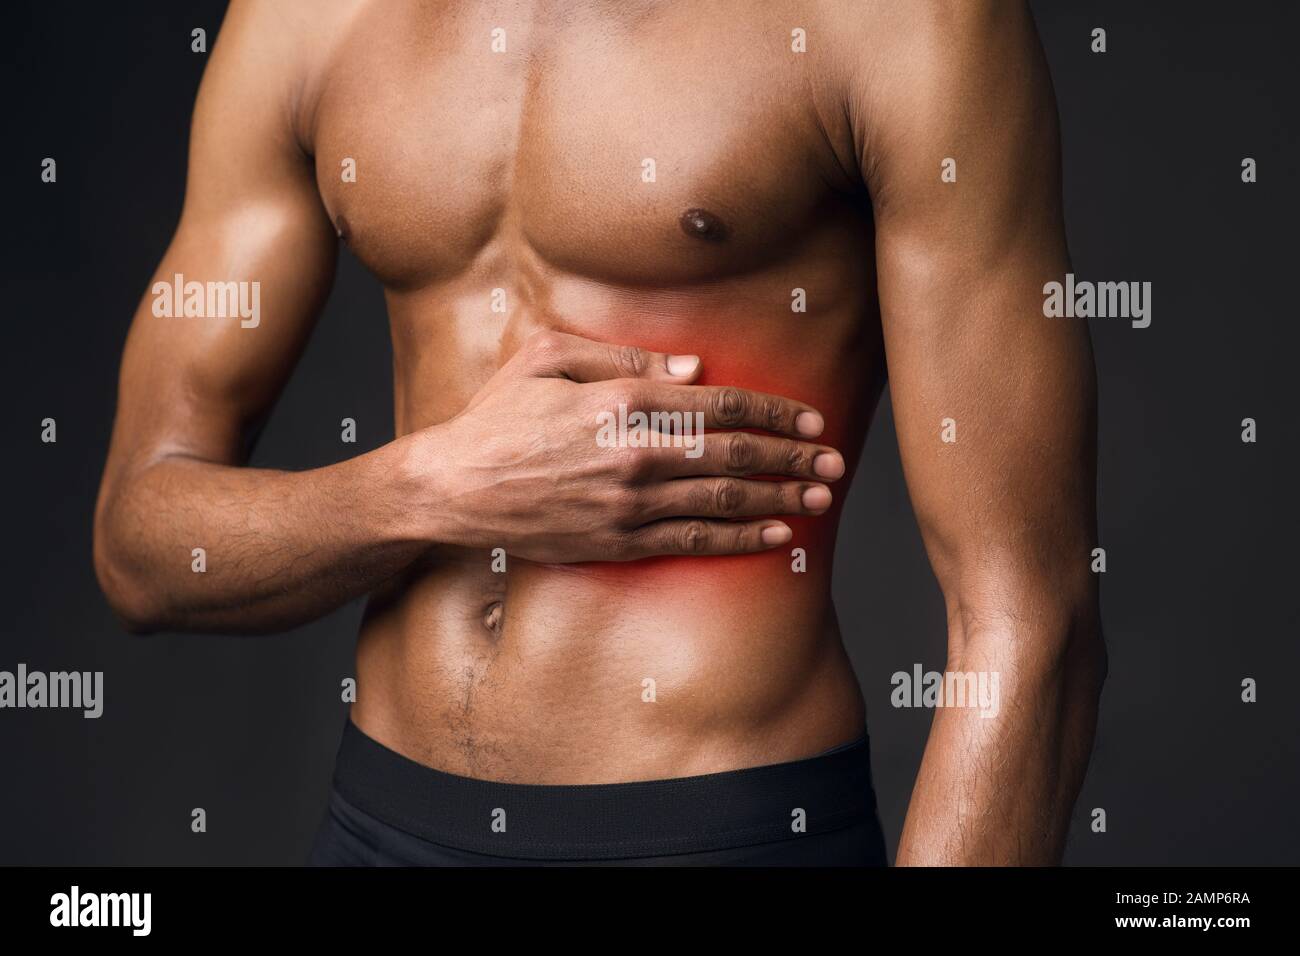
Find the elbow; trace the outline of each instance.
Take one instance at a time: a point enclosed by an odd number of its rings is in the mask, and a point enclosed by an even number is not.
[[[950,661],[990,661],[1013,669],[1023,677],[1063,685],[1074,695],[1098,698],[1108,674],[1108,657],[1101,625],[1095,578],[1086,573],[1063,578],[1027,580],[1024,576],[985,579],[980,587],[971,591],[979,596],[949,597],[950,638],[949,645]]]
[[[134,635],[148,635],[164,629],[163,609],[160,602],[130,558],[121,535],[112,529],[108,514],[102,508],[96,519],[93,537],[93,564],[98,584],[119,626],[128,633]]]

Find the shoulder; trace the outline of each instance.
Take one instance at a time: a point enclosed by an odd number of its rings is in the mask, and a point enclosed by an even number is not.
[[[257,101],[256,109],[284,123],[287,132],[306,148],[310,143],[315,105],[328,77],[334,53],[367,6],[366,0],[232,0],[212,51],[206,84],[218,87],[237,100]]]
[[[932,50],[947,57],[959,57],[972,51],[968,44],[992,43],[1000,34],[1018,29],[1033,18],[1026,0],[859,0],[813,0],[803,9],[820,28],[825,40],[843,54],[865,54],[867,59],[896,59],[904,54]]]
[[[827,47],[826,66],[846,101],[852,105],[885,106],[888,102],[911,104],[929,96],[928,109],[942,108],[944,101],[932,98],[938,91],[966,89],[1013,68],[1038,46],[1032,16],[1026,0],[868,0],[818,0],[809,8],[822,43]]]
[[[960,146],[981,153],[989,143],[1055,118],[1050,82],[1030,8],[1025,0],[858,0],[819,0],[814,7],[820,33],[829,47],[826,70],[853,139],[855,151],[874,194],[899,178],[899,167],[919,157],[947,156]]]

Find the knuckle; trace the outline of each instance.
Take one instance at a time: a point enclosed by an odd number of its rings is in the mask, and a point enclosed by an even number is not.
[[[639,448],[626,448],[618,466],[622,474],[629,483],[640,485],[653,478],[655,459],[647,450]]]
[[[773,398],[764,398],[760,404],[758,412],[764,428],[770,431],[782,431],[787,417],[784,405],[780,400]]]
[[[785,450],[782,465],[784,474],[798,475],[803,474],[810,470],[810,451],[806,447],[791,443]]]
[[[713,503],[717,513],[723,516],[733,516],[738,512],[743,500],[743,491],[739,482],[731,479],[722,479],[717,482],[713,490]]]
[[[640,535],[633,531],[616,529],[607,536],[607,552],[611,557],[624,558],[636,557],[644,552]]]
[[[634,380],[626,380],[616,383],[611,390],[612,407],[616,408],[620,405],[624,405],[631,409],[640,409],[643,403],[643,391]]]
[[[743,393],[737,388],[723,387],[714,392],[711,399],[713,416],[718,423],[724,427],[737,426],[743,422],[746,408],[746,400]]]
[[[625,406],[630,409],[637,407],[637,401],[639,397],[635,388],[622,381],[599,383],[599,387],[593,393],[593,401],[597,412],[602,414],[616,412],[620,406]]]
[[[791,504],[791,494],[798,491],[797,486],[781,482],[770,482],[771,488],[769,492],[772,514],[785,514]]]
[[[541,370],[548,370],[561,367],[564,357],[565,345],[561,336],[551,330],[541,330],[530,335],[520,351],[529,366]]]
[[[680,550],[687,554],[698,554],[705,550],[708,542],[708,527],[703,521],[687,521],[677,533],[678,537],[677,543]]]
[[[761,550],[761,543],[758,537],[760,531],[756,525],[751,523],[742,525],[738,524],[734,527],[729,544],[730,548],[737,551],[752,551]]]
[[[546,356],[556,354],[562,346],[562,340],[559,334],[552,330],[544,329],[533,333],[529,337],[526,344],[531,353],[538,356]]]
[[[614,364],[623,376],[635,378],[645,373],[648,365],[648,360],[644,351],[636,346],[622,346],[614,349],[613,356]]]
[[[738,473],[745,473],[750,470],[754,462],[754,445],[751,438],[743,432],[729,433],[725,438],[724,453],[725,466],[728,470]]]
[[[622,524],[629,526],[635,526],[638,522],[639,517],[643,514],[645,506],[645,497],[639,489],[626,487],[615,492],[612,498],[613,510]]]

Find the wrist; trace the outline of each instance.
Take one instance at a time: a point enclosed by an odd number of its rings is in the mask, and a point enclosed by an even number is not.
[[[438,425],[402,436],[379,451],[384,453],[376,464],[381,474],[381,484],[390,490],[385,497],[390,501],[382,524],[393,540],[414,541],[432,545],[456,543],[454,519],[450,512],[451,499],[449,479],[455,467],[451,464],[453,443],[446,438],[446,425]]]

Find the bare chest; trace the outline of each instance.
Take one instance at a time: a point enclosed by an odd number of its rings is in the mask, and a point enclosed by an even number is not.
[[[809,76],[818,66],[793,48],[790,25],[754,16],[728,15],[720,5],[624,6],[620,15],[541,15],[534,4],[383,4],[384,17],[361,17],[334,51],[314,118],[314,146],[318,185],[331,218],[358,258],[390,288],[416,288],[448,282],[522,248],[560,272],[615,285],[667,287],[748,274],[794,256],[833,220],[840,170],[811,96]]]

